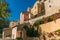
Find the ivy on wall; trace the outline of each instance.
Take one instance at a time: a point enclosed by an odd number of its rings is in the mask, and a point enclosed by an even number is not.
[[[60,18],[60,13],[57,13],[52,15],[48,17],[46,17],[44,20],[44,18],[36,21],[36,22],[32,25],[37,26],[41,24],[44,24],[45,23],[45,19],[47,18],[48,19],[47,22],[50,22],[59,18]],[[55,18],[56,17],[58,18]]]

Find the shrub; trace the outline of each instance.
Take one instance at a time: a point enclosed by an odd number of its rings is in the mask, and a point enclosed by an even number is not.
[[[26,29],[26,35],[29,37],[39,37],[39,34],[37,30],[34,30],[33,26],[31,29],[30,27],[27,31]]]
[[[39,20],[38,20],[32,25],[36,26],[40,25]]]
[[[48,22],[55,20],[54,19],[54,15],[51,15],[48,20]]]
[[[60,34],[60,29],[58,30],[54,31],[56,32],[59,32]]]
[[[37,26],[44,23],[44,19],[39,19],[41,20],[38,20],[32,25]]]
[[[20,40],[24,40],[22,38],[18,37],[15,39]]]
[[[0,34],[0,38],[2,38],[2,34]]]
[[[38,16],[36,15],[32,18],[36,18]]]
[[[45,23],[44,22],[44,19],[42,19],[38,22],[41,24]]]

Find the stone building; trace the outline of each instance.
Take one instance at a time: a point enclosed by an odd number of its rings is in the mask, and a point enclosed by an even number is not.
[[[12,33],[12,29],[10,28],[4,28],[3,31],[3,38],[8,38],[6,37],[11,38]]]
[[[30,12],[21,12],[20,17],[20,24],[22,24],[30,19]]]
[[[28,7],[27,11],[23,12],[20,13],[20,23],[22,23],[27,22],[30,18],[30,21],[33,17],[34,19],[34,16],[39,15],[45,15],[44,4],[43,2],[45,1],[43,1],[39,2],[41,1],[36,1],[33,6],[34,7]]]
[[[40,13],[41,13],[43,8],[41,7],[44,5],[42,5],[44,2],[44,0],[40,0],[36,1],[31,9],[31,13],[34,15],[36,15]]]
[[[45,10],[46,14],[45,12],[46,16],[50,16],[51,15],[59,12],[60,8],[60,0],[47,0],[44,2],[45,6]]]
[[[19,21],[13,20],[14,21],[10,21],[10,23],[9,27],[13,27],[17,25],[18,25]]]
[[[16,39],[17,37],[20,37],[21,34],[20,33],[22,33],[21,28],[20,27],[22,27],[22,24],[27,23],[29,22],[30,24],[33,25],[35,21],[36,21],[43,18],[46,18],[47,19],[46,17],[51,16],[52,15],[55,14],[54,18],[55,17],[55,21],[48,22],[46,21],[46,23],[40,25],[41,28],[42,29],[42,32],[48,32],[49,33],[54,31],[60,29],[60,18],[59,18],[60,14],[58,14],[60,10],[60,0],[46,0],[46,1],[42,0],[41,1],[37,1],[34,3],[33,7],[28,7],[27,11],[25,11],[20,13],[20,22],[19,22],[21,25],[18,26],[18,22],[17,21],[12,21],[12,22],[10,22],[10,27],[3,30],[3,35],[5,35],[5,32],[7,36],[10,36],[12,39]],[[31,19],[31,17],[37,15],[37,14],[40,14],[40,13],[43,14],[41,13],[42,11],[44,12],[44,15],[38,17],[33,19]],[[41,7],[40,5],[43,4],[45,5]],[[46,10],[42,10],[42,7]],[[8,31],[8,34],[7,33],[6,31]],[[25,31],[23,32],[23,35]],[[3,36],[6,37],[6,36]],[[25,35],[25,36],[27,36]],[[58,14],[58,15],[57,14]],[[59,15],[59,16],[58,16]],[[58,18],[59,18],[59,19]],[[16,26],[17,25],[17,26]],[[9,34],[9,35],[8,35]]]
[[[47,0],[41,3],[44,3],[45,9],[45,14],[39,17],[29,20],[30,23],[33,24],[34,24],[35,21],[41,19],[45,17],[47,17],[59,12],[60,10],[60,0]],[[40,9],[39,13],[41,11]]]

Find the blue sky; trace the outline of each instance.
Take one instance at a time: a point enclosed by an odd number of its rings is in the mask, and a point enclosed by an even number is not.
[[[6,2],[10,5],[8,7],[11,11],[11,15],[12,17],[6,19],[11,20],[18,20],[20,17],[20,12],[25,11],[27,10],[28,6],[33,6],[36,1],[37,0],[6,0]]]

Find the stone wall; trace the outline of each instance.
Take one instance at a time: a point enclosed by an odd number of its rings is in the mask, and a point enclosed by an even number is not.
[[[47,0],[43,3],[45,3],[45,9],[46,15],[51,15],[56,13],[59,12],[60,8],[60,0],[49,0],[51,1]]]
[[[60,18],[58,19],[53,21],[40,25],[41,28],[44,33],[44,31],[47,32],[53,32],[59,29],[60,29]]]
[[[11,38],[12,33],[12,29],[10,28],[4,28],[3,31],[3,36],[2,37],[3,39],[8,37]]]
[[[39,38],[37,37],[28,37],[27,40],[39,40]]]

